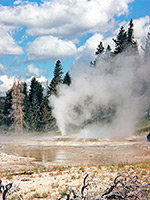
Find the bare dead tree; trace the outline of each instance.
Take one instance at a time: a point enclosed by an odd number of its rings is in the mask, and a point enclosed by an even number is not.
[[[24,115],[23,110],[23,103],[24,95],[21,91],[21,83],[19,82],[14,82],[13,86],[12,87],[13,90],[12,95],[12,110],[10,114],[10,115],[13,119],[13,123],[12,127],[14,127],[15,131],[16,132],[21,131],[19,132],[23,133]]]

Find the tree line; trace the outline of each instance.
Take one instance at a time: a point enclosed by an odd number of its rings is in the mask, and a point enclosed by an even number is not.
[[[0,126],[5,130],[9,130],[17,132],[23,132],[23,130],[32,131],[48,131],[54,129],[56,129],[56,125],[54,117],[52,115],[52,111],[51,107],[49,103],[49,97],[52,95],[57,95],[57,84],[66,84],[69,86],[71,83],[71,77],[68,71],[63,78],[63,69],[60,60],[57,60],[54,70],[54,76],[45,91],[40,82],[34,77],[32,78],[29,90],[28,91],[28,86],[26,82],[14,82],[13,86],[6,92],[6,97],[0,101]]]
[[[7,130],[13,130],[16,132],[21,132],[25,129],[29,131],[47,131],[57,129],[55,118],[52,115],[52,109],[49,102],[49,97],[52,95],[57,95],[57,86],[60,84],[66,84],[70,87],[72,79],[68,71],[63,78],[63,70],[62,65],[60,60],[57,60],[54,69],[54,74],[52,79],[50,83],[47,87],[45,92],[40,82],[37,81],[35,77],[32,78],[29,90],[26,82],[15,82],[11,88],[6,92],[6,97],[0,101],[0,125],[2,129]],[[100,58],[106,61],[109,61],[119,54],[124,52],[128,55],[134,55],[138,54],[138,44],[134,37],[134,24],[132,19],[131,19],[127,30],[122,26],[119,31],[117,37],[113,40],[115,44],[115,48],[116,49],[112,50],[109,44],[106,49],[105,49],[101,40],[95,52],[95,60],[90,63],[91,68],[95,66]],[[111,105],[107,110],[103,109],[100,109],[99,113],[94,117],[101,121],[105,118],[109,122],[115,113],[115,105]],[[146,40],[146,44],[144,48],[144,63],[148,63],[150,56],[150,33],[148,33]],[[93,120],[90,121],[93,122]]]

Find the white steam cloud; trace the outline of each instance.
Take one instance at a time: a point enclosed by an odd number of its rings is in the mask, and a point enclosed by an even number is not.
[[[121,54],[109,60],[98,58],[96,66],[91,66],[79,76],[79,75],[73,78],[71,86],[59,85],[58,90],[58,96],[50,96],[50,101],[53,108],[53,114],[56,119],[57,124],[62,135],[78,133],[80,137],[104,137],[128,135],[132,134],[135,130],[136,124],[139,116],[144,95],[143,94],[143,75],[141,75],[141,66],[140,61],[138,55],[129,55]],[[145,72],[145,77],[148,76]]]

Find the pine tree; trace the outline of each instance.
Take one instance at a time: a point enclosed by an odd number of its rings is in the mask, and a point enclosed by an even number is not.
[[[127,42],[127,34],[123,26],[122,26],[118,34],[116,39],[113,39],[113,40],[115,43],[115,47],[114,54],[116,54],[120,53],[126,48]]]
[[[138,47],[137,43],[134,39],[134,31],[133,27],[134,27],[133,19],[131,19],[129,24],[127,33],[128,45],[128,52],[130,47],[130,52],[128,53],[136,53],[138,49]]]
[[[2,97],[0,100],[0,126],[3,125],[4,121],[4,102]]]
[[[55,120],[52,115],[52,110],[49,104],[48,94],[47,96],[46,94],[43,98],[42,105],[41,104],[42,108],[42,112],[43,110],[42,115],[42,124],[43,122],[42,127],[42,128],[45,132],[46,131],[53,129],[55,124]]]
[[[134,28],[133,20],[131,19],[129,24],[128,29],[126,32],[123,26],[122,26],[118,34],[116,39],[113,39],[113,40],[115,43],[115,47],[114,54],[119,54],[117,53],[125,52],[130,55],[130,54],[134,54],[137,53],[138,49],[138,47],[137,43],[134,39],[134,31],[133,26]]]
[[[90,64],[91,66],[95,66],[97,62],[98,59],[103,58],[102,56],[104,55],[105,51],[105,49],[102,42],[100,42],[100,43],[96,49],[95,56],[96,54],[96,57],[94,61],[92,62],[91,60]]]
[[[131,18],[129,25],[127,34],[128,38],[128,42],[131,43],[132,43],[133,39],[134,39],[133,32],[134,32],[133,28],[134,24],[133,26],[133,21]]]
[[[51,81],[51,82],[48,87],[48,94],[49,96],[53,94],[56,95],[57,93],[57,85],[63,82],[62,73],[63,75],[61,61],[59,60],[57,60],[54,70],[54,76],[52,80]]]
[[[43,106],[42,108],[43,94],[43,88],[41,84],[34,78],[36,77],[32,78],[30,87],[29,96],[29,125],[31,130],[38,131],[42,130],[42,124],[43,126],[42,117],[43,109],[42,111]]]
[[[105,62],[109,62],[110,64],[110,61],[112,58],[114,54],[113,53],[109,44],[108,45],[104,54],[103,58]]]
[[[111,52],[111,48],[109,44],[108,45],[106,49],[106,52]]]
[[[70,72],[67,72],[63,80],[63,84],[67,84],[69,86],[71,83],[71,77],[69,73]]]
[[[24,95],[21,90],[21,83],[19,82],[14,82],[13,86],[12,87],[12,108],[10,114],[10,115],[13,119],[12,129],[13,128],[14,128],[16,133],[19,132],[23,133],[24,116],[23,107],[23,103]]]
[[[105,48],[104,47],[102,42],[99,43],[101,44],[99,44],[96,52],[94,53],[97,55],[102,54],[103,53]]]
[[[6,92],[6,97],[4,99],[4,113],[3,111],[4,115],[4,125],[7,125],[5,126],[10,127],[13,122],[13,120],[11,116],[10,118],[10,114],[12,107],[12,95],[13,89],[12,88]]]
[[[143,47],[144,53],[144,61],[147,65],[150,60],[150,32],[148,32],[146,40],[146,44],[144,49]]]

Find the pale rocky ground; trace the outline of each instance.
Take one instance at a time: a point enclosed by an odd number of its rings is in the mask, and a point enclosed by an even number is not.
[[[5,186],[8,182],[12,182],[21,189],[18,193],[14,193],[9,196],[8,195],[8,199],[17,199],[18,194],[21,194],[25,200],[36,199],[44,199],[55,200],[62,195],[60,193],[64,193],[68,187],[74,189],[79,195],[82,186],[84,177],[89,173],[89,180],[88,178],[89,183],[95,184],[91,190],[93,193],[98,191],[102,193],[106,188],[112,184],[115,177],[124,171],[129,171],[132,175],[133,171],[139,178],[143,180],[147,183],[150,182],[150,177],[149,179],[150,171],[150,164],[144,163],[139,164],[124,164],[100,166],[55,166],[47,168],[37,168],[24,171],[25,170],[17,170],[5,171],[1,172],[1,178]],[[33,173],[30,175],[20,174],[26,172],[26,173],[31,172]],[[16,161],[20,158],[12,158]],[[90,194],[90,189],[88,191]]]
[[[51,144],[43,140],[41,141],[32,141],[28,142],[24,140],[21,148],[17,148],[16,144],[12,140],[8,142],[5,141],[5,143],[0,140],[1,149],[0,158],[0,170],[2,182],[5,185],[10,182],[12,182],[20,188],[19,194],[23,194],[23,199],[27,200],[34,199],[47,199],[54,200],[61,196],[60,193],[64,193],[69,186],[74,189],[79,193],[82,186],[83,180],[86,174],[89,173],[89,183],[92,177],[92,182],[90,183],[95,183],[99,187],[99,191],[103,192],[105,188],[109,186],[113,181],[114,177],[123,171],[128,171],[133,172],[137,174],[139,178],[147,182],[150,182],[150,177],[149,179],[150,171],[150,151],[149,144],[144,139],[142,143],[139,139],[132,139],[124,141],[124,145],[122,145],[122,140],[117,142],[115,141],[108,144],[108,141],[104,141],[103,145],[101,147],[101,140],[93,140],[90,144],[90,140],[86,141],[83,141],[79,143],[80,148],[73,148],[69,140],[64,144],[61,140],[57,140],[57,147],[55,142],[56,148],[60,148],[73,151],[77,151],[78,154],[81,149],[81,143],[83,146],[83,150],[82,155],[88,148],[88,153],[83,156],[87,156],[88,160],[84,159],[84,162],[81,162],[82,156],[76,157],[76,162],[70,162],[63,163],[62,161],[56,162],[45,162],[39,162],[33,157],[28,157],[20,156],[19,152],[17,155],[17,151],[21,151],[20,149],[28,147],[29,143],[37,145],[37,143],[41,145],[49,145]],[[102,147],[103,150],[102,154],[107,157],[108,156],[106,152],[110,153],[113,150],[112,154],[108,158],[113,155],[114,157],[118,156],[114,163],[110,164],[106,158],[106,163],[100,162],[102,157],[98,157]],[[123,153],[120,155],[121,152],[126,150],[126,155],[131,157],[125,162],[121,162],[126,160],[120,158],[123,157]],[[17,199],[17,193],[12,193],[8,199]],[[25,174],[23,173],[29,173],[31,172],[31,175]],[[10,150],[12,147],[14,154]],[[9,150],[6,154],[5,150],[7,149]],[[21,143],[22,142],[18,142],[20,147]],[[72,145],[76,146],[77,144],[75,143]],[[95,186],[93,188],[97,190]],[[15,147],[16,151],[14,152]]]
[[[104,166],[103,167],[93,166],[54,166],[48,169],[34,169],[29,172],[35,172],[31,175],[13,175],[13,171],[5,172],[2,176],[3,184],[6,184],[8,180],[8,182],[13,182],[23,190],[19,190],[23,195],[24,199],[36,199],[36,197],[40,197],[43,199],[49,199],[54,200],[61,196],[60,193],[61,193],[65,192],[68,187],[70,187],[78,191],[79,192],[81,188],[83,181],[84,178],[87,173],[91,176],[95,175],[95,179],[93,176],[93,180],[100,180],[104,183],[103,184],[104,189],[112,179],[116,176],[117,172],[117,170],[113,170],[108,168]],[[14,194],[16,193],[12,194],[10,198],[11,198],[17,195]],[[18,171],[21,172],[23,171]]]

